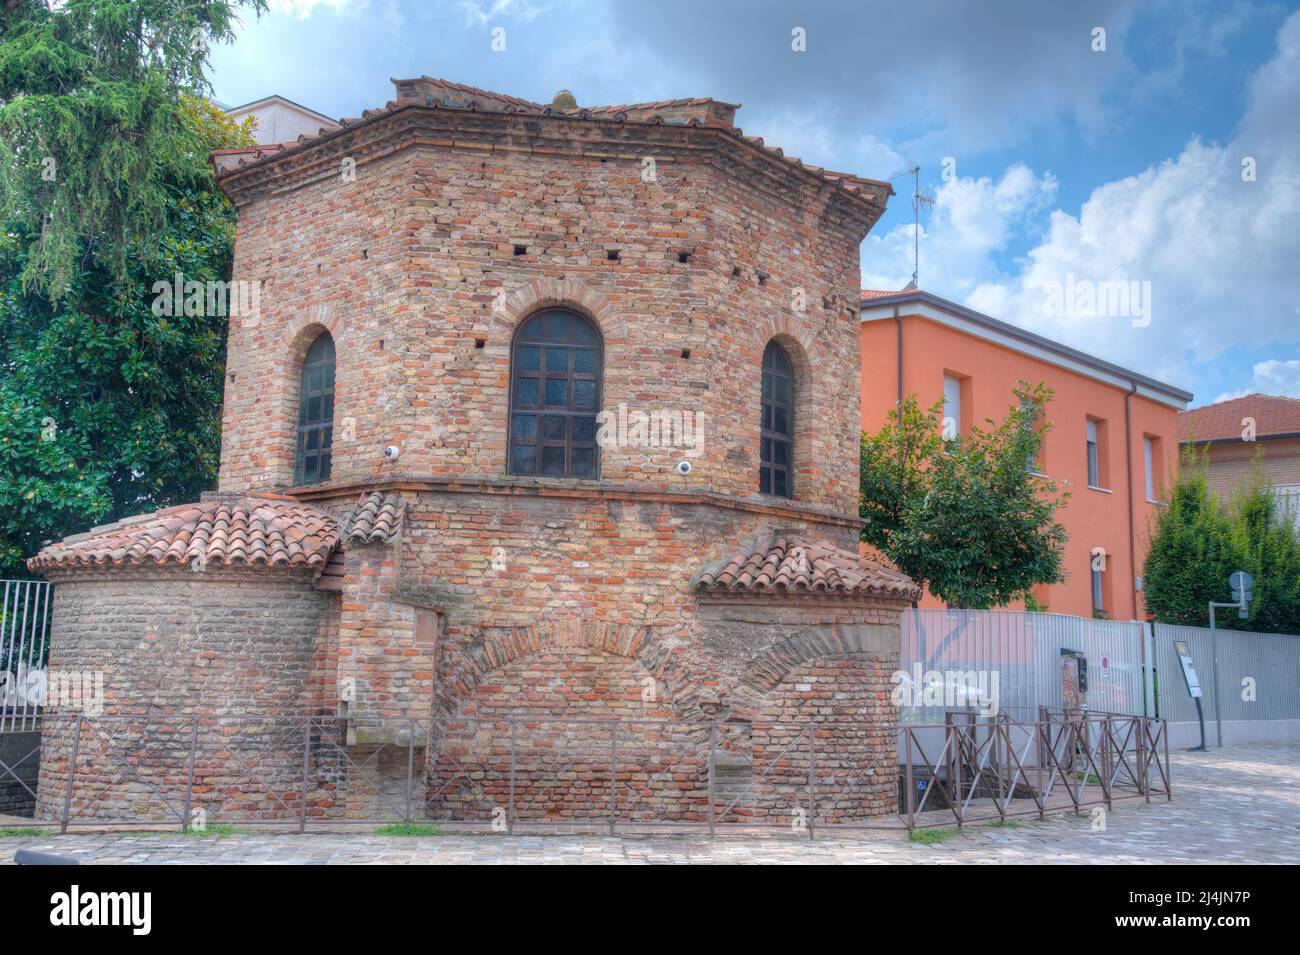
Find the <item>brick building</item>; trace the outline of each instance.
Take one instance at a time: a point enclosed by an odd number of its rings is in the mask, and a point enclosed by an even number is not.
[[[1300,399],[1282,396],[1251,394],[1188,410],[1179,415],[1181,445],[1204,457],[1207,483],[1222,499],[1227,500],[1257,479],[1272,487],[1282,506],[1300,523]]]
[[[328,714],[346,716],[349,755],[405,765],[403,719],[480,720],[483,733],[420,736],[431,813],[481,814],[505,784],[499,719],[549,718],[537,748],[605,749],[609,733],[568,719],[674,720],[687,727],[725,723],[733,774],[766,777],[794,724],[835,719],[854,724],[819,741],[828,762],[858,784],[848,815],[893,810],[896,714],[887,697],[898,651],[898,613],[918,595],[906,576],[857,558],[858,247],[892,193],[887,184],[810,167],[737,130],[733,105],[705,99],[579,109],[565,93],[549,106],[428,78],[397,81],[394,102],[299,143],[215,155],[220,183],[239,211],[234,280],[260,284],[260,308],[231,317],[219,489],[199,502],[98,529],[47,548],[31,564],[57,582],[51,666],[105,669],[109,714]],[[535,799],[539,813],[567,815],[604,799],[597,773],[581,774]],[[695,765],[684,782],[649,797],[684,815],[698,811],[708,767]],[[51,718],[42,779],[67,773],[68,749]],[[200,759],[206,789],[219,791],[231,769]],[[131,794],[105,783],[104,813],[130,803]],[[807,773],[788,758],[777,773]]]

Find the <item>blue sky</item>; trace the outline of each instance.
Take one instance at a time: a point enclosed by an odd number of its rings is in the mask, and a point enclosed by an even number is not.
[[[231,106],[276,92],[332,116],[355,116],[392,98],[391,78],[427,74],[544,102],[566,87],[586,106],[703,95],[742,103],[737,125],[812,163],[896,182],[898,196],[861,248],[864,287],[900,288],[912,273],[911,165],[922,166],[922,190],[938,200],[921,219],[920,285],[928,290],[1191,390],[1197,405],[1252,390],[1300,396],[1300,14],[1297,3],[1094,0],[1088,4],[1034,0],[782,3],[661,0],[601,3],[572,0],[270,0],[270,14],[245,21],[236,44],[212,51],[214,94]],[[1047,292],[1068,283],[1130,281],[1147,309],[1122,316],[1053,310]],[[806,36],[806,50],[791,49],[796,27]]]

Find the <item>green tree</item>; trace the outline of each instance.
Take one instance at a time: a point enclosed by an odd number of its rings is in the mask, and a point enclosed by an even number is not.
[[[213,482],[217,462],[226,321],[224,313],[201,309],[177,316],[154,313],[155,282],[174,280],[229,280],[235,213],[219,190],[207,158],[211,149],[252,145],[250,126],[235,126],[203,96],[202,55],[195,30],[215,38],[229,37],[231,11],[238,3],[73,0],[55,9],[33,0],[14,0],[0,7],[0,360],[0,577],[23,573],[22,562],[45,542],[105,521],[196,497]]]
[[[6,0],[0,7],[0,221],[19,225],[11,240],[24,242],[22,287],[40,290],[56,301],[69,293],[88,268],[116,283],[126,282],[131,253],[148,246],[171,222],[175,185],[189,182],[206,159],[208,144],[187,103],[211,93],[204,73],[208,43],[231,41],[239,7],[262,13],[265,0],[74,0],[53,4],[40,0]]]
[[[1043,415],[1053,392],[1043,386],[1021,382],[1015,390],[1016,399],[1003,422],[986,421],[987,427],[974,427],[968,435],[947,441],[941,433],[942,402],[921,410],[915,396],[909,395],[877,434],[863,434],[861,442],[860,511],[866,524],[861,537],[942,600],[963,608],[991,608],[1027,597],[1034,585],[1062,581],[1062,552],[1067,539],[1064,526],[1055,519],[1056,510],[1068,497],[1052,481],[1032,471],[1050,424]]]
[[[1300,536],[1271,489],[1258,475],[1223,504],[1207,485],[1204,462],[1193,451],[1184,456],[1179,477],[1168,493],[1168,506],[1159,513],[1153,526],[1151,545],[1143,568],[1146,605],[1159,622],[1208,627],[1208,602],[1233,600],[1227,580],[1234,570],[1247,570],[1255,580],[1253,596],[1246,620],[1231,612],[1216,614],[1222,627],[1267,632],[1300,633]]]
[[[1145,605],[1158,621],[1173,624],[1204,626],[1208,624],[1208,602],[1228,600],[1227,578],[1241,562],[1232,534],[1232,523],[1227,510],[1209,490],[1203,469],[1196,466],[1194,457],[1185,456],[1178,479],[1166,495],[1167,504],[1158,512],[1143,570]]]
[[[1247,618],[1236,625],[1260,632],[1300,633],[1300,536],[1292,517],[1282,508],[1274,491],[1257,474],[1254,481],[1232,501],[1234,549],[1244,557],[1243,566],[1254,578],[1253,596]]]

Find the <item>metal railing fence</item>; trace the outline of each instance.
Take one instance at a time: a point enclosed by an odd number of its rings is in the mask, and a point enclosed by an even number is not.
[[[1117,800],[1139,797],[1149,803],[1153,794],[1172,800],[1167,725],[1159,719],[1123,714],[1042,708],[1036,721],[1020,722],[1003,713],[987,719],[968,712],[949,713],[939,734],[936,727],[904,727],[903,732],[903,816],[909,829],[956,824],[960,827],[973,820],[1005,822],[1013,818],[1096,808],[1112,809]]]
[[[342,826],[428,823],[505,833],[563,828],[609,832],[662,829],[779,828],[810,837],[822,829],[906,829],[1070,811],[1131,796],[1169,795],[1168,751],[1162,721],[1114,714],[1049,715],[1025,722],[952,713],[944,723],[901,729],[907,759],[899,766],[892,738],[882,738],[877,723],[835,719],[804,723],[578,719],[537,716],[433,718],[103,715],[49,711],[38,748],[24,758],[40,759],[40,786],[28,788],[36,804],[33,826],[181,829],[219,825],[288,827],[302,831]],[[19,779],[22,760],[0,765],[0,780]]]
[[[29,730],[36,727],[45,688],[46,659],[48,651],[47,638],[52,586],[49,582],[34,580],[0,580],[0,714],[0,732]]]

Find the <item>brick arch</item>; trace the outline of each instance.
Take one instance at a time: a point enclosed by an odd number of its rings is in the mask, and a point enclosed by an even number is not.
[[[517,627],[489,635],[479,644],[463,652],[455,665],[449,689],[441,703],[446,713],[455,713],[462,709],[474,692],[502,667],[538,654],[567,649],[594,651],[631,660],[664,685],[675,713],[682,719],[704,718],[700,708],[699,692],[690,686],[670,642],[650,626],[613,624],[571,618]]]
[[[886,644],[897,641],[897,629],[875,623],[829,627],[821,626],[798,630],[763,651],[748,664],[737,684],[730,707],[732,718],[753,720],[757,718],[769,694],[799,668],[819,661],[861,658],[879,655],[882,637]]]
[[[515,331],[524,320],[536,311],[550,307],[571,309],[585,315],[598,326],[606,347],[625,342],[628,336],[628,322],[614,307],[607,297],[576,278],[547,278],[533,280],[507,297],[502,307],[493,310],[490,326],[491,337],[502,342],[512,341]]]
[[[283,367],[299,369],[309,347],[322,331],[327,332],[333,337],[337,346],[345,338],[348,330],[348,323],[341,313],[327,305],[318,305],[304,310],[293,317],[283,328],[279,337],[279,347],[273,360],[278,370]]]
[[[812,365],[810,357],[810,350],[813,340],[806,329],[798,327],[798,323],[791,321],[783,316],[781,321],[768,323],[767,334],[760,343],[759,354],[765,348],[768,342],[774,340],[784,348],[794,367],[797,384],[802,385],[812,380]]]
[[[799,475],[812,463],[818,389],[831,386],[827,383],[817,382],[805,339],[812,340],[806,328],[800,327],[800,322],[782,314],[779,319],[766,321],[764,330],[769,333],[761,340],[757,354],[761,357],[768,343],[773,340],[783,348],[793,367],[795,396],[794,417],[794,456],[792,472],[794,483],[794,501],[807,496]],[[754,388],[756,396],[760,393],[761,364],[755,376]],[[758,414],[758,398],[755,397],[754,414]],[[758,469],[756,464],[754,471],[756,485]]]
[[[267,441],[267,456],[273,463],[268,484],[289,486],[293,479],[295,444],[293,433],[297,419],[301,369],[309,348],[322,333],[329,333],[334,340],[338,363],[342,364],[348,325],[341,315],[328,306],[316,306],[299,312],[281,331],[270,358],[272,415],[273,421]],[[336,388],[346,383],[336,370]]]

